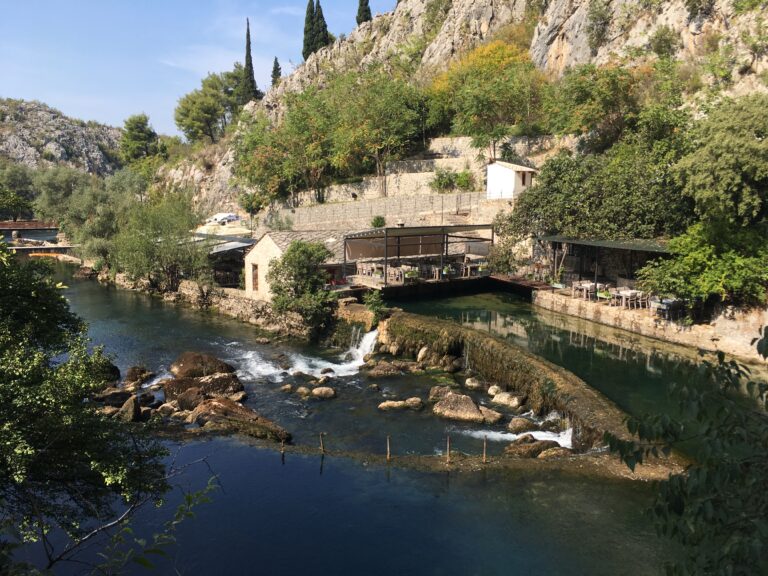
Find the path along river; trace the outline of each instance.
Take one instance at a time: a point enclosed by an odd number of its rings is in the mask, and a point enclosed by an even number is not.
[[[222,486],[212,494],[212,503],[198,506],[195,518],[183,523],[168,557],[158,561],[160,573],[204,574],[465,575],[557,574],[568,575],[660,574],[670,549],[657,539],[645,511],[652,501],[653,489],[650,484],[538,471],[428,472],[370,463],[363,458],[325,457],[288,453],[283,461],[278,451],[257,447],[235,438],[217,438],[168,444],[178,464],[206,457]],[[372,393],[358,368],[373,336],[366,336],[346,353],[324,351],[297,345],[259,345],[252,327],[214,315],[169,305],[144,295],[102,287],[93,282],[70,280],[67,295],[73,309],[89,323],[91,338],[112,354],[121,370],[140,364],[162,374],[179,353],[188,350],[208,351],[236,365],[249,394],[249,405],[292,432],[295,443],[316,446],[318,433],[325,432],[328,449],[383,454],[387,434],[392,437],[393,453],[434,454],[442,450],[447,432],[452,434],[455,449],[478,454],[482,435],[504,440],[503,426],[495,430],[464,429],[434,418],[429,412],[384,414],[375,408],[383,397],[425,396],[434,379],[412,376],[379,382],[383,393]],[[540,319],[527,303],[502,295],[483,295],[410,305],[413,311],[454,318],[467,324],[490,328],[566,367],[605,392],[626,409],[639,411],[656,403],[671,379],[695,374],[695,363],[672,354],[657,354],[628,349],[619,354],[614,344],[586,334],[554,328]],[[339,398],[327,402],[304,402],[279,391],[281,385],[294,379],[278,365],[280,352],[288,355],[292,370],[318,374],[324,368],[334,368]],[[204,487],[212,473],[209,468],[197,464],[174,481],[177,486],[161,509],[143,509],[134,522],[135,531],[147,537],[170,517],[183,492]],[[504,443],[490,442],[498,453]]]

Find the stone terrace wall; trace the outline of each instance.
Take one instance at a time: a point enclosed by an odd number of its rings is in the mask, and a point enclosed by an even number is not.
[[[765,364],[765,360],[758,354],[756,345],[753,341],[764,336],[764,332],[768,327],[768,310],[738,311],[726,310],[709,323],[689,326],[667,321],[650,314],[647,310],[627,310],[622,308],[605,306],[549,291],[539,291],[533,293],[533,304],[542,308],[637,333],[645,336],[713,352],[721,351],[729,355],[735,356],[750,362]]]

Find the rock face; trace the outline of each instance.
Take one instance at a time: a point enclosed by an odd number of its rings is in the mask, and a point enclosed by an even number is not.
[[[226,398],[215,398],[206,400],[197,406],[187,418],[187,423],[195,423],[207,430],[228,433],[237,433],[264,439],[289,442],[291,438],[290,434],[272,421],[262,417],[254,411]]]
[[[170,371],[178,378],[194,378],[207,376],[220,373],[233,373],[235,368],[211,355],[197,352],[184,352],[171,364]]]
[[[121,134],[121,129],[92,122],[85,122],[65,116],[57,110],[38,102],[8,99],[0,99],[0,156],[4,156],[17,163],[33,168],[41,168],[53,166],[65,166],[102,176],[111,174],[118,168],[117,151]]]
[[[174,379],[169,379],[162,382],[167,401],[174,400],[187,390],[191,388],[198,388],[202,394],[209,396],[229,396],[244,390],[243,384],[239,380],[235,374],[229,373],[219,373],[195,378],[191,377],[185,377]]]

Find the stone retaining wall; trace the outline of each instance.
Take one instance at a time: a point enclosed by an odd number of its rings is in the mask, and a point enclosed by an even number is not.
[[[633,310],[586,301],[553,291],[538,290],[533,292],[532,303],[542,308],[637,333],[645,336],[713,352],[721,351],[749,362],[765,364],[765,360],[758,354],[755,341],[764,336],[764,332],[768,327],[768,310],[738,311],[729,309],[720,314],[708,324],[699,324],[688,326],[681,323],[668,321],[652,314],[647,309]]]
[[[612,402],[572,373],[502,339],[452,322],[397,311],[391,318],[379,323],[379,341],[384,344],[396,344],[401,354],[415,357],[425,345],[432,354],[463,357],[466,367],[470,368],[483,379],[527,396],[529,405],[541,414],[553,409],[562,413],[569,418],[573,427],[573,446],[578,452],[602,446],[604,433],[609,432],[623,439],[631,438],[624,425],[626,414]]]

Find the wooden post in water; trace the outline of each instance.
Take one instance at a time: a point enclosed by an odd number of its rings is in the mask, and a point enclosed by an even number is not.
[[[386,458],[387,462],[390,462],[391,458],[390,441],[390,437],[389,434],[386,438],[386,450],[387,450],[386,454]]]
[[[446,460],[446,464],[450,464],[451,447],[450,442],[450,435],[448,435],[447,438]]]
[[[320,450],[321,454],[325,454],[323,438],[324,433],[321,432],[319,435],[320,446]]]
[[[487,436],[484,436],[483,445],[483,464],[487,464]]]

